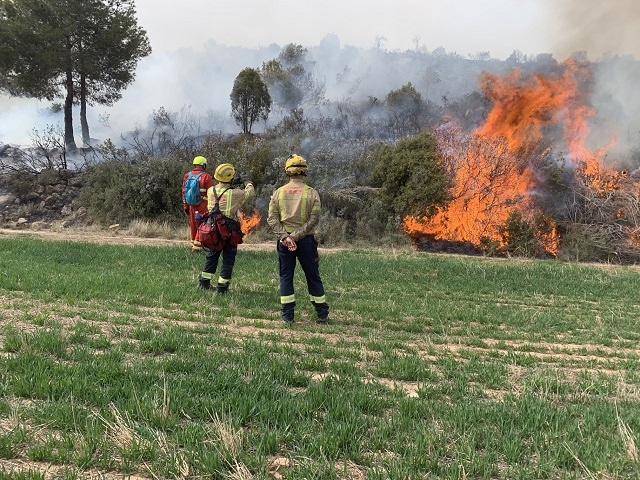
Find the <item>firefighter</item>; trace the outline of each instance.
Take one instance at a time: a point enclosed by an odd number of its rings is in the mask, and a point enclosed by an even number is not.
[[[238,222],[238,211],[246,201],[255,195],[255,189],[248,176],[242,176],[239,181],[234,181],[235,169],[230,163],[223,163],[217,167],[214,173],[214,178],[218,183],[207,190],[208,208],[209,213],[213,210],[217,200],[220,212],[233,221]],[[222,264],[216,287],[217,293],[222,294],[227,292],[231,279],[237,252],[237,247],[227,242],[221,251],[210,249],[207,253],[202,271],[199,277],[199,288],[212,289],[211,281],[217,269],[220,256],[222,254]],[[244,184],[244,188],[240,188],[240,184]],[[238,223],[236,227],[240,228]]]
[[[311,301],[319,323],[328,323],[329,307],[326,301],[324,288],[319,271],[318,243],[314,236],[314,229],[319,221],[321,206],[319,193],[305,183],[307,168],[306,159],[294,153],[286,162],[285,169],[289,182],[275,191],[270,199],[267,223],[278,238],[277,243],[277,250],[279,262],[281,317],[284,322],[291,324],[294,320],[294,312],[296,304],[294,290],[294,272],[297,260],[304,272]]]
[[[206,171],[207,163],[207,159],[202,156],[196,156],[193,160],[193,169],[185,174],[183,180],[181,188],[184,214],[188,216],[190,230],[191,252],[198,252],[203,250],[200,242],[197,238],[197,223],[195,217],[196,212],[204,215],[208,211],[207,200],[207,192],[209,188],[213,186],[213,177]],[[196,205],[188,205],[185,196],[185,186],[190,175],[200,175],[198,179],[200,189],[201,201]]]

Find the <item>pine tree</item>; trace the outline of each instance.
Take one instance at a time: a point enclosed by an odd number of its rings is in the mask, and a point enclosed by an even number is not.
[[[128,0],[0,0],[0,88],[12,95],[51,100],[64,97],[65,144],[69,150],[77,149],[74,137],[72,109],[74,104],[80,103],[83,140],[85,144],[89,144],[89,129],[86,117],[86,106],[96,104],[111,105],[121,97],[121,91],[133,81],[137,62],[152,52],[145,31],[136,24],[134,1]]]

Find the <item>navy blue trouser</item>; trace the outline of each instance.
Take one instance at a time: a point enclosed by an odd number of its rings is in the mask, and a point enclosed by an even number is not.
[[[221,289],[225,290],[228,288],[232,275],[237,253],[237,246],[231,246],[228,242],[221,251],[209,250],[206,256],[204,266],[200,278],[200,284],[209,283],[213,278],[213,274],[216,272],[220,257],[222,254],[222,265],[217,283],[219,291]]]
[[[296,262],[300,263],[306,278],[309,295],[319,318],[326,318],[329,312],[329,307],[326,302],[324,287],[320,276],[319,267],[318,244],[313,235],[307,235],[296,242],[298,248],[292,252],[279,242],[277,244],[277,249],[279,262],[280,290],[282,313],[284,319],[293,320],[295,306],[294,277]]]

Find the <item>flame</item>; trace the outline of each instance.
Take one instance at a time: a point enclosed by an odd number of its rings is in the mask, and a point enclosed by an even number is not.
[[[547,253],[555,257],[559,250],[560,240],[561,240],[557,225],[555,223],[550,217],[543,215],[538,217],[537,237]]]
[[[572,59],[563,63],[555,73],[545,76],[539,73],[526,75],[518,69],[503,77],[485,73],[480,78],[483,92],[494,104],[484,124],[466,137],[459,128],[447,126],[437,130],[435,134],[444,165],[449,165],[453,186],[451,192],[453,200],[444,209],[431,218],[407,216],[403,219],[402,228],[411,235],[426,234],[437,240],[466,241],[478,246],[487,240],[502,243],[499,229],[516,209],[528,220],[532,221],[536,213],[533,208],[532,196],[538,180],[534,164],[542,138],[548,130],[561,128],[563,141],[568,150],[569,158],[590,182],[599,189],[615,189],[617,176],[603,169],[600,159],[609,145],[594,153],[584,146],[589,132],[588,121],[595,111],[584,101],[591,78],[590,65]],[[559,235],[555,225],[547,226],[536,233],[539,240],[550,255],[558,251]]]
[[[507,144],[501,139],[490,139],[474,134],[465,139],[457,137],[459,132],[453,132],[458,144],[445,155],[454,164],[453,175],[452,201],[444,211],[439,212],[425,223],[422,218],[406,217],[402,225],[409,234],[421,233],[433,236],[437,240],[464,241],[479,245],[483,238],[499,238],[498,228],[507,218],[514,205],[526,203],[528,199],[528,191],[533,181],[531,169],[518,165],[517,159],[512,155]]]
[[[248,233],[260,223],[261,217],[257,211],[253,210],[250,216],[246,216],[243,212],[239,212],[238,218],[239,220],[242,232],[246,234]]]

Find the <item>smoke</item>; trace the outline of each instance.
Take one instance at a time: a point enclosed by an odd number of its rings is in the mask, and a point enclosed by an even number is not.
[[[578,51],[583,51],[593,58],[598,58],[606,54],[622,55],[630,54],[640,58],[640,2],[636,0],[547,0],[547,16],[549,23],[545,28],[549,45],[552,52],[562,57],[566,57]]]
[[[16,143],[25,144],[29,142],[34,130],[38,129],[42,130],[46,125],[56,125],[59,117],[62,124],[61,115],[54,113],[48,108],[49,102],[42,102],[32,99],[14,98],[0,96],[0,146],[6,143]]]
[[[264,62],[277,58],[282,48],[275,44],[260,48],[230,47],[210,39],[201,50],[186,48],[169,53],[156,53],[139,61],[135,82],[124,91],[122,99],[111,107],[89,106],[88,115],[91,137],[100,142],[109,138],[118,144],[121,136],[137,128],[145,129],[152,113],[162,108],[170,112],[188,111],[200,124],[200,131],[239,133],[239,128],[230,116],[230,95],[236,75],[246,67],[260,68]],[[388,93],[410,83],[433,105],[441,107],[480,89],[478,79],[483,71],[503,75],[514,65],[508,61],[466,58],[440,47],[430,52],[423,47],[401,52],[390,52],[382,48],[360,48],[342,44],[334,33],[320,40],[319,46],[307,46],[307,58],[315,80],[324,83],[329,106],[305,110],[305,116],[320,115],[337,118],[336,103],[358,105],[376,100],[380,105]],[[640,94],[635,90],[640,74],[640,63],[629,54],[611,53],[593,63],[594,81],[591,100],[596,113],[591,120],[590,148],[594,150],[610,144],[609,154],[613,161],[629,155],[629,151],[640,146]],[[554,6],[556,27],[564,32],[557,37],[556,47],[572,51],[603,51],[608,34],[621,41],[638,35],[629,25],[633,19],[639,19],[640,0],[637,7],[631,0],[620,0],[602,5],[616,5],[610,11],[593,0],[576,1]],[[63,127],[63,112],[51,113],[46,102],[0,96],[0,144],[28,145],[33,128],[43,131],[47,125]],[[550,53],[527,57],[530,68],[548,68]],[[283,113],[274,108],[267,124],[257,123],[254,132],[275,124]],[[74,124],[77,143],[81,146],[79,112],[74,109]],[[601,33],[594,33],[592,27],[602,21]],[[620,14],[619,9],[626,9],[627,15]],[[589,9],[590,15],[581,13]],[[618,25],[616,19],[625,22]]]
[[[640,55],[640,0],[612,0],[608,1],[592,0],[545,0],[541,4],[544,11],[544,25],[539,26],[545,34],[545,43],[558,59],[576,56],[593,61],[593,86],[590,100],[596,113],[590,121],[589,147],[595,150],[606,146],[607,156],[606,161],[619,166],[629,160],[629,150],[640,148],[640,93],[636,87],[640,72],[638,62]]]
[[[610,145],[607,156],[609,161],[615,165],[627,168],[638,168],[640,164],[628,165],[628,157],[640,148],[640,93],[637,88],[637,80],[640,76],[640,63],[629,56],[621,56],[601,61],[594,65],[594,89],[592,97],[592,101],[597,114],[592,122],[590,140],[596,148],[606,145]]]

